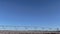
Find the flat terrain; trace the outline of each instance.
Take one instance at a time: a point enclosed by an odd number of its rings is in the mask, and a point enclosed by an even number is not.
[[[5,30],[0,30],[0,34],[60,34],[60,32],[58,31],[17,31]]]

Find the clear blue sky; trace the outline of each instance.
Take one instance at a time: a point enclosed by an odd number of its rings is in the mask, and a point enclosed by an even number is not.
[[[23,26],[37,26],[50,27],[59,27],[60,25],[60,0],[0,0],[0,25],[15,25],[20,26],[18,25]]]

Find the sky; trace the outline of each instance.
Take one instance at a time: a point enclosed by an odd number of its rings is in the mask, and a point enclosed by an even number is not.
[[[60,0],[0,0],[0,25],[6,25],[19,26],[34,26],[47,27],[60,27]]]

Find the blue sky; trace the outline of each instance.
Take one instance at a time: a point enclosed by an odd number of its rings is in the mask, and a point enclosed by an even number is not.
[[[0,25],[10,25],[23,26],[35,26],[48,27],[60,27],[60,0],[0,0]]]

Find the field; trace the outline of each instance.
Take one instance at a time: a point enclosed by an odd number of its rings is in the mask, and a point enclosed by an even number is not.
[[[0,34],[60,34],[60,32],[58,31],[17,31],[5,30],[0,30]]]

